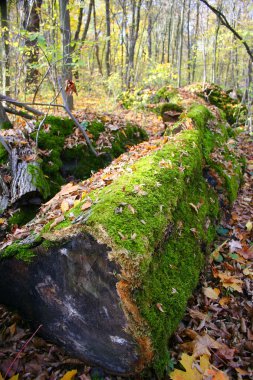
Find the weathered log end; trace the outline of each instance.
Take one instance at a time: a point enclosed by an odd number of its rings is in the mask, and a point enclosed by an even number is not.
[[[29,265],[22,260],[4,260],[1,264],[1,272],[11,273],[9,277],[1,276],[0,280],[1,296],[1,302],[7,305],[13,306],[11,299],[15,299],[15,306],[34,325],[42,324],[41,333],[50,340],[53,336],[54,341],[65,347],[70,352],[89,362],[118,373],[132,372],[138,361],[137,346],[132,336],[127,331],[127,321],[120,304],[120,299],[116,289],[117,280],[114,273],[119,271],[118,265],[108,259],[109,248],[104,244],[100,244],[88,233],[80,233],[68,242],[64,243],[53,243],[50,248],[45,244],[33,250],[34,258]]]
[[[195,105],[180,121],[184,126],[180,133],[155,140],[147,149],[144,142],[139,148],[139,159],[133,161],[131,153],[125,154],[112,165],[112,169],[101,173],[80,185],[80,191],[75,194],[76,203],[58,219],[49,219],[46,225],[41,226],[41,221],[50,210],[59,210],[66,195],[70,198],[71,190],[60,192],[40,213],[37,220],[27,226],[27,238],[37,231],[31,243],[15,242],[2,250],[0,266],[0,302],[17,307],[35,324],[43,324],[42,334],[91,364],[99,365],[112,373],[125,374],[135,373],[149,367],[155,368],[158,374],[162,374],[168,363],[168,340],[183,316],[188,299],[197,284],[199,274],[204,264],[206,255],[216,233],[216,226],[221,214],[235,200],[242,176],[243,163],[233,147],[235,141],[229,138],[227,125],[216,110],[214,114],[202,105]],[[104,180],[105,186],[100,185]]]

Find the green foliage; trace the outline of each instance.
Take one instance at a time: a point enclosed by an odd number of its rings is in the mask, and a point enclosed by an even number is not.
[[[174,83],[177,78],[177,74],[176,74],[174,69],[170,63],[162,63],[158,64],[154,62],[151,67],[147,70],[147,74],[143,80],[144,85],[147,87],[152,87],[159,88],[159,87]]]

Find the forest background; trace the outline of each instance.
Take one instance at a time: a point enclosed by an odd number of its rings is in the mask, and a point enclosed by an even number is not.
[[[196,82],[214,82],[227,89],[246,90],[252,81],[252,61],[243,43],[251,49],[253,30],[253,6],[251,0],[240,0],[211,1],[210,5],[226,16],[226,20],[242,39],[238,39],[235,34],[223,26],[222,20],[213,13],[203,1],[195,0],[169,1],[157,0],[10,0],[3,0],[1,4],[1,62],[2,70],[1,81],[2,93],[19,99],[36,101],[36,97],[44,98],[53,100],[57,95],[59,73],[63,80],[69,79],[75,82],[78,93],[99,95],[110,94],[115,100],[125,89],[142,87],[157,88],[166,85],[180,86]],[[73,100],[70,96],[68,100],[71,109]]]

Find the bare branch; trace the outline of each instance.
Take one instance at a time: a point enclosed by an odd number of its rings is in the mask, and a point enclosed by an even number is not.
[[[33,108],[27,105],[27,103],[23,103],[7,96],[0,94],[0,101],[4,101],[8,103],[10,103],[16,105],[18,107],[24,108],[28,111],[36,115],[40,116],[44,115],[44,113]]]
[[[253,62],[253,51],[249,46],[247,43],[237,31],[231,26],[226,17],[221,11],[215,8],[211,5],[205,0],[199,0],[203,3],[218,17],[222,25],[224,26],[232,32],[237,39],[241,41],[245,48],[252,62]]]

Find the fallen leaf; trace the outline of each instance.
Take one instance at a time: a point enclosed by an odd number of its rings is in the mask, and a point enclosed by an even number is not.
[[[77,370],[70,370],[72,371],[68,371],[60,380],[72,380],[75,376],[77,374]]]
[[[51,229],[60,223],[65,220],[65,219],[64,215],[60,215],[62,216],[57,217],[54,221],[50,226],[50,230]]]
[[[60,207],[61,207],[62,213],[64,213],[68,211],[69,209],[69,204],[67,200],[63,200]]]
[[[170,373],[170,378],[173,380],[202,380],[204,371],[201,374],[194,364],[195,364],[195,358],[192,356],[190,356],[185,353],[183,353],[180,362],[183,367],[184,367],[185,371],[179,370],[177,369]],[[209,358],[205,356],[203,361],[200,364],[200,368],[202,363],[205,369],[208,364],[209,367]]]
[[[192,203],[189,203],[192,208],[196,211],[197,214],[198,212],[198,207]]]
[[[81,210],[84,211],[88,209],[92,206],[92,202],[91,201],[87,201],[82,205]]]
[[[165,312],[163,309],[163,305],[161,303],[157,303],[156,306],[159,311],[163,313]]]
[[[0,219],[0,225],[4,224],[6,220],[7,219],[1,218]]]
[[[205,379],[216,380],[230,380],[228,376],[223,372],[215,369],[207,369],[204,375],[206,376]]]
[[[222,297],[219,301],[219,303],[222,307],[223,306],[231,302],[231,298],[227,296],[224,296],[226,297]]]
[[[129,205],[127,206],[129,210],[130,210],[132,214],[135,214],[136,211],[131,204],[127,204]]]
[[[219,277],[223,287],[227,288],[231,288],[241,293],[244,291],[242,289],[243,281],[233,276],[228,272],[229,273],[223,273],[219,272],[218,274],[218,278]]]
[[[239,248],[239,251],[242,247],[241,243],[239,241],[235,240],[231,240],[228,244],[229,244],[229,249],[230,253],[236,252]]]
[[[190,329],[185,329],[185,333],[193,339],[193,340],[194,341],[181,344],[180,346],[182,349],[186,349],[192,353],[194,358],[201,357],[199,356],[206,355],[211,356],[209,349],[220,349],[224,347],[225,346],[216,341],[211,337],[207,334],[205,333],[202,335],[197,334],[196,332]]]
[[[214,300],[217,299],[218,299],[220,292],[221,291],[217,288],[213,288],[209,287],[207,288],[203,288],[203,292],[205,295],[207,297]]]
[[[252,225],[253,226],[251,221],[248,221],[246,224],[246,228],[249,233],[252,229]]]

